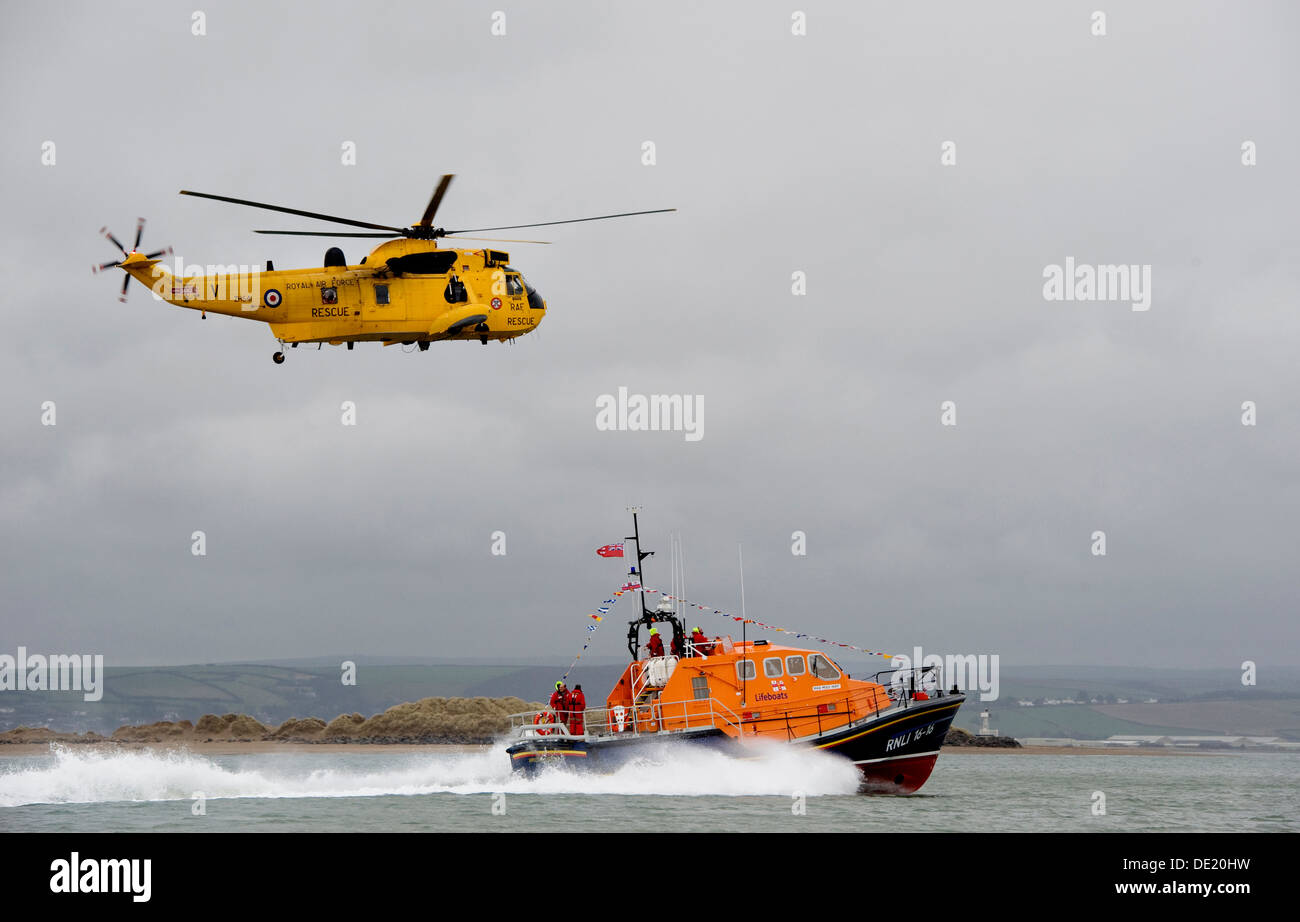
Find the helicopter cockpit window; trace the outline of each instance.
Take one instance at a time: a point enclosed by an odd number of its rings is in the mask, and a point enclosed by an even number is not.
[[[513,274],[506,274],[506,284],[507,294],[511,296],[520,296],[524,294],[524,287],[520,276]]]
[[[539,310],[544,309],[545,303],[536,289],[536,288],[520,275],[520,280],[527,294],[528,303],[530,308]]]

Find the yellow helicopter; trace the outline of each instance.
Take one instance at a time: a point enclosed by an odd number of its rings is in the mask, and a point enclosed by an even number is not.
[[[509,262],[509,253],[495,249],[439,249],[438,238],[507,243],[549,243],[545,241],[466,237],[462,234],[584,222],[676,211],[672,208],[518,225],[449,231],[432,223],[454,175],[442,176],[419,222],[408,227],[389,226],[230,197],[183,190],[181,194],[286,213],[370,230],[363,232],[259,230],[255,233],[303,236],[387,238],[356,265],[348,265],[340,247],[328,248],[321,267],[277,271],[269,260],[264,270],[239,266],[190,266],[198,273],[175,275],[160,263],[170,248],[148,253],[138,252],[145,219],[138,219],[134,244],[130,251],[104,227],[100,232],[122,252],[122,258],[93,267],[96,272],[119,267],[127,273],[119,300],[124,301],[130,279],[136,278],[163,301],[201,312],[236,316],[267,323],[280,344],[325,343],[353,348],[355,342],[414,345],[424,352],[434,340],[510,341],[535,329],[545,314],[547,303]],[[272,356],[277,365],[286,360],[282,350]]]

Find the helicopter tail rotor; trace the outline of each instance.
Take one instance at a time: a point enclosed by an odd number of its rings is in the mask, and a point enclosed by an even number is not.
[[[132,248],[128,251],[124,245],[105,227],[100,227],[100,233],[120,250],[123,258],[92,266],[92,273],[98,273],[113,268],[122,267],[122,263],[133,255],[138,254],[143,231],[146,220],[142,217],[137,219],[136,231]],[[163,249],[149,253],[143,254],[145,259],[153,259],[172,254],[173,249],[169,246]],[[123,283],[119,297],[119,301],[125,303],[127,299],[127,292],[131,275],[124,275]]]

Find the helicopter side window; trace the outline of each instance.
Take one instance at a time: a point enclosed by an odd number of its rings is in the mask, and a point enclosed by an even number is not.
[[[449,303],[463,303],[468,301],[468,295],[466,287],[454,274],[449,280],[448,284],[444,292],[444,299]]]
[[[385,305],[389,304],[389,286],[385,284],[374,284],[374,293],[376,305]]]

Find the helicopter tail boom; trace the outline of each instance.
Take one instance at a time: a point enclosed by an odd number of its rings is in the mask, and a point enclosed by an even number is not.
[[[203,276],[177,277],[161,264],[161,260],[132,252],[118,266],[152,291],[155,297],[172,304],[194,310],[235,316],[246,315],[253,301],[252,295],[242,292],[225,277],[207,278]]]

